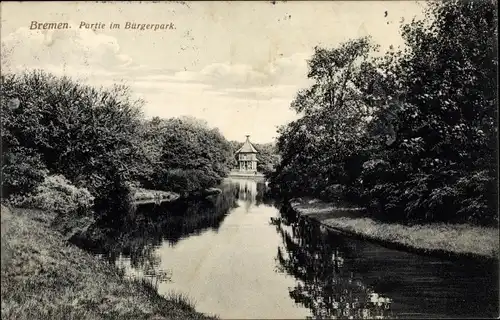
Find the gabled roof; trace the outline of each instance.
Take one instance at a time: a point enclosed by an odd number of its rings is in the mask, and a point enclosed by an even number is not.
[[[249,140],[249,135],[247,135],[246,138],[246,140],[242,147],[235,152],[237,153],[258,153],[258,151],[257,151]]]

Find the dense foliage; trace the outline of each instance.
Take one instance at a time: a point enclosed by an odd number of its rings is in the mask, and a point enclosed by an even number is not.
[[[21,156],[32,154],[32,159],[39,158],[49,173],[62,175],[79,187],[87,187],[96,197],[96,205],[101,208],[108,201],[119,207],[127,201],[120,201],[128,192],[127,184],[143,165],[139,139],[141,129],[140,114],[141,102],[131,100],[127,88],[117,86],[109,90],[99,90],[79,83],[65,77],[59,78],[43,72],[36,71],[20,75],[2,75],[2,157],[7,160],[16,152],[23,150]],[[14,190],[11,186],[23,180],[22,173],[18,172],[11,175],[9,180],[3,180],[3,197],[18,192],[30,192],[32,187],[21,190]],[[15,165],[23,167],[33,165],[31,171],[34,172],[39,166],[34,160],[29,162],[21,161]],[[2,161],[2,173],[7,171],[6,162]]]
[[[143,102],[132,98],[127,86],[115,86],[111,89],[95,88],[75,81],[66,77],[57,77],[39,70],[19,75],[5,74],[1,76],[2,142],[2,199],[24,197],[35,194],[38,186],[46,180],[47,175],[61,175],[77,188],[87,188],[95,200],[95,209],[99,212],[123,212],[129,210],[134,185],[142,183],[165,190],[175,190],[183,193],[214,185],[229,171],[230,145],[217,131],[194,119],[145,120],[141,112]]]
[[[155,118],[146,123],[146,140],[152,143],[153,152],[152,173],[142,181],[145,186],[156,189],[166,189],[176,192],[187,193],[210,187],[221,182],[222,178],[227,175],[231,165],[232,157],[231,145],[216,128],[212,129],[203,121],[189,117],[182,117],[173,119],[163,119]]]
[[[21,205],[63,214],[79,213],[84,214],[92,207],[94,198],[86,188],[78,188],[73,185],[64,177],[60,175],[53,175],[51,176],[47,176],[43,182],[35,189],[32,195],[24,199],[25,203],[18,203]]]
[[[278,143],[278,147],[282,160],[272,178],[272,184],[286,194],[309,195],[329,199],[339,195],[366,205],[380,217],[405,221],[430,221],[435,220],[497,222],[496,156],[497,138],[497,30],[496,1],[455,1],[429,2],[424,21],[415,20],[402,26],[402,34],[407,47],[401,51],[391,50],[378,59],[369,54],[377,49],[366,38],[350,41],[334,49],[317,48],[309,64],[309,77],[315,80],[315,84],[307,90],[299,92],[292,106],[302,117],[282,128]]]

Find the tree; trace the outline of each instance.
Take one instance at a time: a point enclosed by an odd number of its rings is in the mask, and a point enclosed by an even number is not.
[[[497,94],[497,30],[496,1],[447,0],[429,2],[425,19],[402,25],[402,34],[406,44],[404,49],[390,50],[381,58],[369,58],[368,54],[373,48],[366,39],[352,40],[332,50],[317,48],[309,64],[310,68],[309,77],[316,81],[311,88],[299,92],[291,107],[302,114],[301,118],[281,128],[277,146],[282,159],[271,179],[272,184],[279,190],[292,195],[311,195],[331,200],[337,193],[366,205],[378,216],[405,221],[467,221],[496,223],[497,219]]]
[[[419,219],[496,220],[496,191],[497,95],[497,56],[496,1],[445,1],[441,2],[430,2],[424,21],[413,21],[401,28],[408,49],[395,55],[391,62],[382,66],[386,73],[394,74],[398,81],[384,81],[392,84],[392,90],[385,91],[383,100],[397,96],[398,103],[388,104],[378,110],[375,123],[384,129],[393,131],[394,140],[390,145],[382,144],[376,156],[387,163],[385,178],[366,184],[368,197],[378,203],[379,208],[392,217]]]
[[[362,144],[366,123],[365,119],[369,114],[369,110],[364,105],[357,82],[363,69],[363,62],[369,58],[369,53],[377,49],[367,38],[345,42],[339,48],[327,49],[316,47],[315,52],[309,63],[310,70],[308,76],[316,82],[308,89],[300,91],[290,107],[303,116],[281,128],[277,146],[282,160],[272,178],[272,184],[286,186],[287,192],[320,196],[326,196],[331,195],[328,188],[334,184],[348,184],[351,179],[349,173],[351,169],[346,172],[343,168],[350,163],[359,163],[350,159],[357,156],[356,152]]]
[[[141,140],[141,115],[142,100],[131,100],[128,88],[121,86],[116,86],[110,89],[97,89],[84,85],[66,77],[56,77],[41,71],[34,71],[19,75],[2,75],[1,81],[2,111],[2,126],[6,133],[2,135],[3,154],[9,159],[21,148],[39,159],[51,174],[61,174],[79,187],[87,187],[96,198],[96,207],[111,207],[125,210],[129,193],[128,182],[133,181],[145,166]],[[3,175],[9,168],[2,167]]]
[[[212,129],[203,121],[193,118],[184,117],[169,119],[154,119],[147,124],[146,135],[154,140],[155,159],[154,172],[146,183],[152,187],[187,193],[210,187],[220,182],[222,178],[227,175],[231,164],[232,154],[231,145],[217,129]]]
[[[267,176],[271,174],[275,169],[279,161],[279,157],[276,149],[276,145],[273,143],[266,143],[264,144],[254,144],[254,146],[258,152],[257,158],[258,158],[257,168],[258,172],[260,172]]]

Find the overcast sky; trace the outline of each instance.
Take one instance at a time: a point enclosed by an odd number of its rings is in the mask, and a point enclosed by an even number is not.
[[[19,2],[1,2],[1,42],[12,52],[1,64],[15,71],[37,68],[82,79],[91,84],[108,86],[116,82],[123,82],[129,85],[137,96],[146,99],[145,116],[171,117],[189,115],[204,119],[212,126],[217,126],[229,140],[243,140],[248,133],[254,142],[270,142],[276,135],[276,127],[292,120],[297,116],[288,106],[298,90],[307,86],[307,61],[315,45],[333,47],[348,39],[369,35],[384,49],[402,44],[399,27],[402,18],[409,22],[413,17],[422,18],[423,3],[411,1],[334,1],[294,2],[214,2],[161,3]],[[136,23],[173,24],[175,29],[151,31],[124,30],[126,21]],[[69,22],[72,28],[68,30],[30,30],[31,21],[46,22]],[[107,26],[102,30],[79,29],[81,21],[88,23],[103,23]],[[120,23],[121,29],[109,29],[110,22]]]

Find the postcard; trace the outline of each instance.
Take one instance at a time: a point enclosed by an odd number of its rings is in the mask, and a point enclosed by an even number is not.
[[[498,58],[497,1],[199,1],[1,2],[1,80],[2,182],[1,239],[2,319],[373,319],[396,318],[497,318],[499,314],[498,263],[499,246],[498,209]]]

